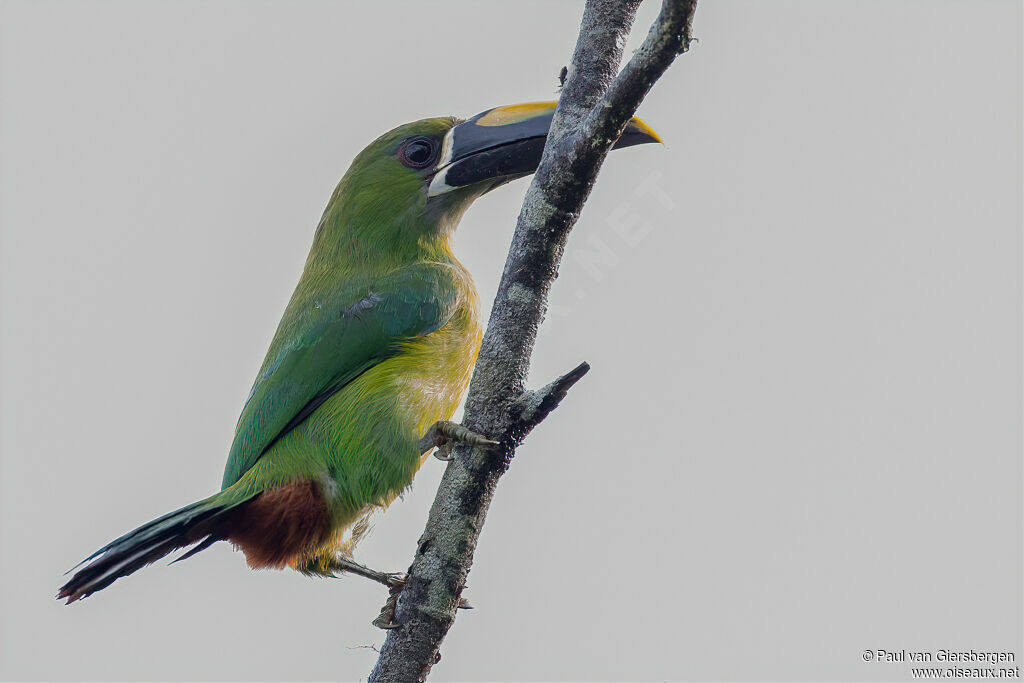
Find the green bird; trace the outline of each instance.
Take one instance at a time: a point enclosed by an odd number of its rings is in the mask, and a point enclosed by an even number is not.
[[[310,575],[332,575],[343,571],[376,574],[351,561],[352,547],[366,529],[368,514],[389,505],[410,483],[430,450],[453,439],[486,445],[495,443],[449,421],[469,382],[483,332],[472,276],[452,254],[452,234],[468,206],[485,192],[536,171],[556,102],[539,102],[492,108],[465,121],[450,117],[426,119],[403,125],[379,137],[356,157],[334,191],[318,225],[305,266],[239,418],[219,493],[153,520],[111,542],[89,557],[57,594],[69,604],[98,591],[175,550],[195,545],[180,560],[224,539],[243,551],[251,568],[293,568]],[[615,147],[661,141],[654,131],[634,117]]]

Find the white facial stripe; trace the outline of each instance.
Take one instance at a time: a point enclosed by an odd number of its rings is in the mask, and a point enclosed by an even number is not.
[[[436,166],[438,170],[429,184],[427,198],[443,194],[456,188],[446,184],[446,177],[453,153],[454,147],[454,126],[446,134],[443,141],[441,154],[438,162]]]
[[[454,126],[446,134],[443,141],[441,154],[436,167],[440,169],[448,165],[451,161],[454,147]]]
[[[449,192],[455,188],[447,184],[446,177],[449,169],[445,168],[435,174],[429,185],[427,194],[428,198]]]

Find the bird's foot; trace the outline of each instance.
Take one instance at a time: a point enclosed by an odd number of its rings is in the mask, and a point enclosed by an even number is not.
[[[404,587],[408,576],[403,572],[390,573],[377,571],[360,564],[345,556],[340,554],[333,557],[327,562],[323,573],[332,576],[348,573],[364,577],[386,586],[389,590],[389,597],[379,616],[371,624],[383,629],[389,629],[396,628],[395,617],[395,611],[398,595]]]
[[[481,435],[458,423],[442,420],[434,423],[420,441],[420,454],[426,453],[437,447],[434,456],[440,460],[447,461],[452,459],[450,455],[451,446],[456,442],[474,446],[495,446],[498,442]]]
[[[404,588],[407,579],[407,575],[402,575],[400,579],[396,579],[395,583],[391,587],[389,596],[378,617],[371,622],[374,626],[386,630],[397,629],[399,625],[396,620],[396,611],[398,596]],[[473,606],[464,598],[460,597],[457,606],[458,609],[473,609]]]
[[[390,587],[389,596],[379,615],[371,623],[375,626],[384,630],[391,630],[399,626],[396,620],[396,609],[398,596],[404,588],[407,576],[402,575],[401,579],[396,580],[394,584]]]

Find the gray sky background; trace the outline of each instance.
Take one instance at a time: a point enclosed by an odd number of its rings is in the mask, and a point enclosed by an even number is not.
[[[909,664],[864,663],[863,650],[1012,650],[1022,643],[1021,366],[1021,4],[1008,0],[826,2],[703,2],[695,26],[700,42],[669,71],[640,110],[668,143],[613,153],[572,238],[533,363],[535,385],[587,359],[595,368],[557,413],[527,440],[498,491],[468,584],[475,611],[459,614],[432,680],[675,679],[881,680],[909,678]],[[582,2],[256,3],[3,2],[0,6],[0,198],[3,329],[0,341],[0,679],[359,679],[369,672],[384,634],[370,625],[385,597],[380,587],[358,579],[310,580],[293,573],[254,572],[224,543],[173,568],[158,564],[71,608],[52,600],[63,572],[117,534],[216,490],[238,413],[298,274],[326,199],[353,156],[382,131],[409,120],[554,97],[557,74],[574,45]],[[489,306],[527,182],[522,181],[482,199],[464,218],[456,247]],[[407,567],[444,465],[431,459],[407,496],[381,517],[357,557],[385,570]],[[648,1],[637,23],[637,45],[658,8]]]

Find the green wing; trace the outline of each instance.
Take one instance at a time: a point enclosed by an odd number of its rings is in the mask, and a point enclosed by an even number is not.
[[[356,287],[336,297],[325,296],[331,303],[290,304],[239,419],[222,482],[224,489],[236,482],[276,440],[300,423],[326,399],[364,371],[397,353],[401,341],[435,331],[451,318],[458,304],[459,292],[454,271],[449,265],[430,263],[404,268],[374,282],[372,286]]]

